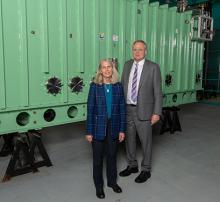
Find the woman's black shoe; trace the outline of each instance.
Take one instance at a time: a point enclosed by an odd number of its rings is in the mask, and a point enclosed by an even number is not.
[[[103,189],[97,189],[96,192],[96,196],[101,199],[104,199],[105,198],[105,194]]]

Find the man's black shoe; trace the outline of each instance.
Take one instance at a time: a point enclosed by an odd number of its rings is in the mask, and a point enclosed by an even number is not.
[[[105,198],[105,194],[103,190],[104,189],[96,189],[96,196],[101,199],[104,199]]]
[[[128,176],[133,173],[137,173],[138,171],[138,167],[134,167],[126,166],[128,167],[119,173],[119,174],[121,177],[125,177]]]
[[[150,171],[141,171],[141,172],[138,176],[137,178],[136,176],[135,182],[138,183],[142,183],[146,181],[147,181],[147,178],[148,180],[151,176],[151,175]]]
[[[117,184],[113,184],[115,185],[109,185],[107,186],[112,188],[114,192],[119,193],[123,192],[122,191],[121,187]]]

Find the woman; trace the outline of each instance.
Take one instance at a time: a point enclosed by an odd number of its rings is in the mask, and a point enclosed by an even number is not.
[[[101,61],[95,78],[93,82],[91,83],[88,97],[87,114],[87,133],[86,138],[88,142],[92,143],[93,155],[93,176],[94,182],[96,189],[96,196],[99,198],[105,198],[105,194],[103,188],[104,183],[103,180],[103,162],[104,152],[106,152],[107,160],[106,166],[107,182],[107,186],[112,188],[114,192],[121,193],[122,189],[118,186],[117,181],[117,176],[116,155],[118,142],[122,142],[125,137],[125,103],[124,96],[121,83],[118,82],[118,74],[112,62],[106,59]]]

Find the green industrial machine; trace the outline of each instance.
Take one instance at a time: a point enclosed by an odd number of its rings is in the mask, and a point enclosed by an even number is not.
[[[176,7],[169,8],[168,5],[159,5],[159,3],[151,3],[147,0],[16,0],[0,0],[0,134],[6,134],[14,132],[20,133],[35,129],[40,129],[45,127],[86,120],[86,105],[89,86],[101,58],[112,58],[121,73],[125,61],[131,58],[131,45],[135,39],[144,39],[148,45],[148,51],[147,58],[159,64],[161,68],[163,83],[164,106],[175,106],[196,101],[196,91],[202,89],[201,83],[203,62],[204,40],[199,38],[193,40],[194,32],[198,32],[198,19],[192,24],[192,10],[178,13]]]
[[[86,119],[86,109],[89,86],[95,74],[100,59],[111,58],[121,74],[124,62],[131,58],[131,47],[133,42],[138,39],[145,40],[148,45],[147,58],[159,64],[161,69],[163,93],[164,98],[163,102],[164,106],[161,131],[172,131],[181,130],[176,106],[187,103],[196,102],[196,92],[202,89],[202,76],[204,45],[204,41],[212,40],[213,34],[212,30],[213,22],[208,13],[202,11],[186,11],[186,0],[180,0],[178,8],[161,5],[157,2],[151,3],[147,0],[0,0],[0,137],[4,137],[4,143],[0,152],[0,156],[12,155],[2,181],[8,181],[11,177],[29,172],[37,172],[40,166],[51,166],[52,164],[41,139],[40,129],[50,126],[82,121]],[[43,158],[36,158],[35,148],[38,148],[38,154]]]

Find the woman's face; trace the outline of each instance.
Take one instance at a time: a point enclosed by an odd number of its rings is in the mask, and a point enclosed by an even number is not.
[[[112,77],[113,71],[113,69],[110,63],[106,61],[103,61],[101,64],[101,73],[104,79],[108,79]]]

